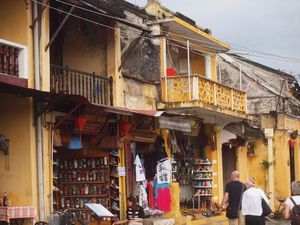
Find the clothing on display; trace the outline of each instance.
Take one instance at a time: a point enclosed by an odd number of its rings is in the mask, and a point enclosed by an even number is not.
[[[167,155],[165,147],[164,139],[162,137],[158,137],[155,142],[155,148],[156,156],[156,160],[158,161],[162,159],[167,158]]]
[[[169,159],[167,159],[163,161],[158,163],[157,166],[157,177],[158,183],[170,183],[171,181],[171,176],[172,170],[171,163]]]
[[[142,181],[146,180],[145,179],[145,176],[144,169],[141,163],[141,161],[139,155],[136,155],[135,162],[134,160],[136,175],[136,180],[137,182]]]
[[[166,183],[160,184],[156,181],[154,185],[154,189],[155,205],[156,206],[155,208],[160,210],[163,211],[170,211],[171,198],[170,191],[170,184]]]
[[[143,207],[141,208],[147,208],[148,206],[148,196],[145,188],[144,185],[140,185],[139,200],[139,205]]]

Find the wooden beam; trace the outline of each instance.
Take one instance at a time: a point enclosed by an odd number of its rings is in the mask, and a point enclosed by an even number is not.
[[[50,39],[49,43],[46,45],[45,50],[46,52],[47,50],[51,45],[54,41],[57,36],[63,27],[64,25],[67,21],[70,15],[71,15],[75,8],[74,4],[70,9],[66,16],[64,18],[60,25],[59,25],[57,29]]]

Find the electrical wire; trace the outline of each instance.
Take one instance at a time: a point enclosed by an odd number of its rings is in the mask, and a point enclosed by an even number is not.
[[[254,50],[252,54],[252,52],[247,52],[247,55],[255,57],[285,62],[296,63],[300,63],[300,59],[282,56],[269,53],[266,53]],[[111,26],[88,19],[78,15],[73,14],[63,10],[35,0],[30,0],[36,3],[47,7],[53,10],[55,10],[62,13],[68,14],[73,17],[92,23],[99,26],[105,27],[111,29],[116,30],[116,28]],[[104,16],[108,16],[106,17],[121,19],[116,17],[92,10],[87,9],[70,3],[66,3],[61,1],[62,0],[55,0],[81,9],[84,10]],[[127,31],[127,32],[123,31],[119,31],[124,35],[126,35],[137,38],[140,37],[144,39],[153,40],[154,36],[152,37],[148,37],[140,35],[141,31],[139,34],[130,30],[131,34]],[[172,35],[183,38],[187,40],[194,41],[201,43],[205,43],[211,45],[212,43],[210,42],[197,39],[189,37],[183,35],[175,34],[172,33]],[[224,43],[235,46],[240,46],[238,45],[224,42]],[[171,40],[175,40],[179,42],[183,42],[182,40],[174,39]],[[161,31],[163,33],[168,34],[171,32]],[[255,51],[257,53],[259,52],[263,55],[255,54]],[[245,49],[249,49],[249,48],[242,46]],[[239,50],[236,48],[232,48],[237,50]],[[235,54],[239,55],[241,54],[237,53]],[[275,57],[270,57],[270,56],[274,56]]]

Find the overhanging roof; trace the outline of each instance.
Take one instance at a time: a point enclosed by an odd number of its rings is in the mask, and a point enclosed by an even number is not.
[[[220,41],[213,37],[209,34],[205,32],[201,29],[188,23],[177,17],[171,17],[173,18],[169,18],[155,22],[153,23],[157,23],[161,24],[163,30],[167,32],[168,32],[169,36],[174,39],[178,41],[184,41],[188,40],[193,44],[201,46],[206,49],[216,52],[225,52],[229,50],[230,49],[229,45],[226,44]]]
[[[77,104],[81,104],[89,106],[91,109],[99,112],[119,114],[128,116],[139,115],[158,117],[164,113],[164,111],[148,110],[141,110],[129,109],[121,107],[94,104],[89,102],[85,97],[77,95],[73,95],[59,94],[49,92],[41,91],[33,89],[21,87],[1,82],[0,81],[0,93],[5,93],[19,96],[28,97],[32,97],[38,101],[48,103],[55,103],[64,105]]]

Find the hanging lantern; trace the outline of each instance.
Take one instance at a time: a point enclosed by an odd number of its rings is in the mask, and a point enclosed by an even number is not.
[[[82,115],[80,116],[78,116],[75,120],[75,126],[76,130],[82,131],[87,121],[87,120],[86,116]]]
[[[126,122],[122,122],[120,126],[122,133],[123,131],[124,136],[126,136],[129,132],[131,130],[132,126],[130,123]]]

